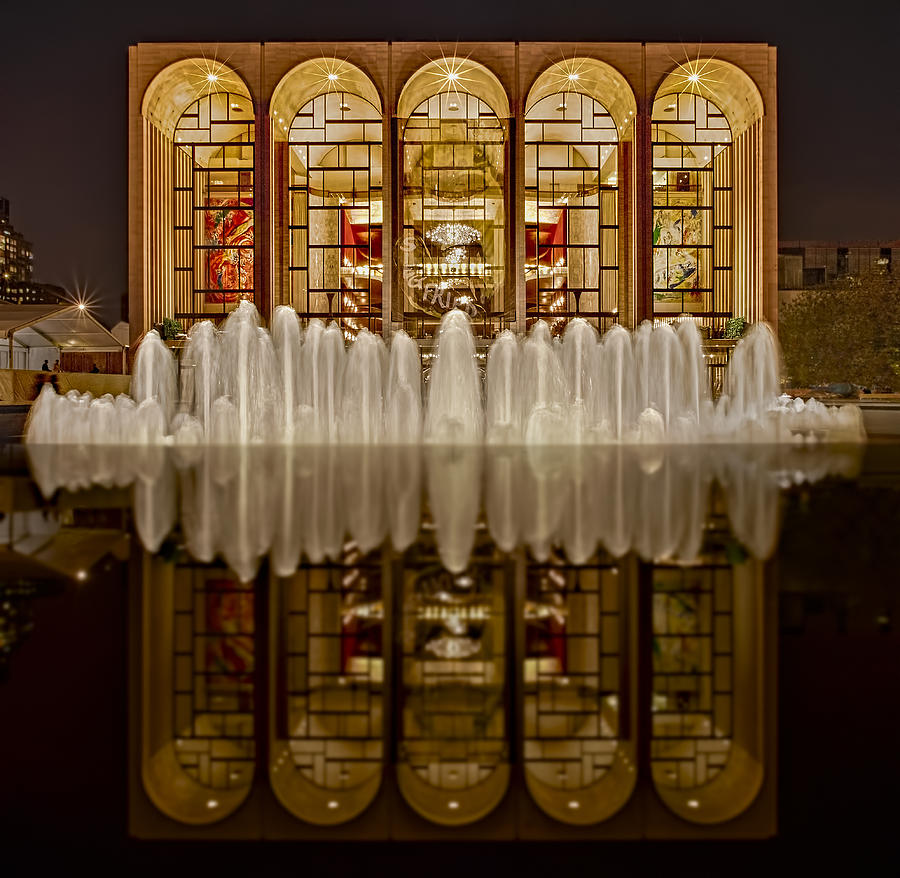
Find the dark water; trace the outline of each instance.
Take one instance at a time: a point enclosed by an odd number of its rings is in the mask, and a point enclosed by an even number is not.
[[[897,814],[900,648],[894,624],[900,555],[900,445],[877,442],[855,448],[727,446],[661,449],[216,449],[194,455],[154,448],[37,449],[3,445],[0,484],[0,835],[27,858],[98,856],[133,866],[207,867],[223,855],[241,868],[350,870],[365,862],[380,870],[441,872],[519,864],[543,871],[561,860],[592,870],[601,862],[720,872],[754,868],[785,852],[828,864],[839,851],[859,861],[884,853]]]

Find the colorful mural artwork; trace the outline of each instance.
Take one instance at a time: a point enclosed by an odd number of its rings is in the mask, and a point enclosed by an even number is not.
[[[207,284],[206,303],[211,304],[234,303],[243,297],[244,293],[252,291],[254,286],[254,219],[251,198],[210,199],[209,204],[210,209],[205,212],[205,238],[207,245],[222,245],[222,249],[215,248],[207,251]]]
[[[679,310],[695,310],[702,307],[702,295],[699,291],[700,257],[697,247],[702,237],[702,223],[701,212],[695,208],[663,208],[654,210],[653,242],[654,298],[657,303],[675,307]]]
[[[206,657],[207,683],[211,691],[234,694],[236,689],[240,693],[253,682],[254,657],[253,641],[254,621],[254,606],[253,595],[236,582],[228,580],[208,580],[206,584]]]

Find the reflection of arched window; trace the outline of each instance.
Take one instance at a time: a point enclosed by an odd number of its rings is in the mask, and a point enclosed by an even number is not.
[[[762,730],[764,722],[762,700],[762,575],[758,564],[748,560],[734,567],[725,563],[686,567],[658,564],[653,567],[653,677],[651,763],[653,783],[661,798],[676,814],[694,823],[716,823],[731,819],[749,807],[759,791],[763,776]]]
[[[142,773],[145,792],[162,812],[183,824],[211,824],[234,812],[249,793],[255,769],[254,716],[255,690],[255,595],[252,586],[243,586],[226,569],[174,566],[147,556],[143,588],[143,646]]]
[[[301,317],[339,318],[346,337],[352,337],[362,328],[381,330],[383,260],[382,247],[382,116],[380,100],[369,78],[352,63],[329,60],[305,61],[283,79],[272,100],[276,179],[287,186],[275,195],[282,206],[276,209],[276,247],[280,246],[282,271],[276,278],[276,302],[292,305]]]
[[[630,178],[632,121],[635,108],[633,93],[619,74],[601,62],[588,59],[573,59],[555,64],[540,76],[530,92],[525,118],[525,255],[527,318],[547,319],[555,332],[561,332],[570,317],[583,316],[602,329],[619,319],[627,273],[625,240],[620,241],[619,229],[624,216]]]
[[[361,813],[373,800],[381,784],[383,753],[383,695],[381,554],[365,557],[353,546],[343,552],[342,563],[307,568],[288,579],[273,581],[273,632],[277,632],[272,679],[274,693],[269,774],[272,787],[282,804],[299,818],[313,824],[330,825],[346,822]]]
[[[472,316],[476,333],[488,336],[514,319],[514,303],[506,298],[506,164],[508,108],[504,92],[496,78],[480,65],[451,58],[444,66],[427,65],[409,80],[398,103],[400,145],[401,225],[398,251],[401,258],[400,282],[394,311],[404,317],[404,328],[414,336],[430,335],[443,312],[461,306]]]
[[[402,642],[398,782],[405,800],[413,809],[435,823],[458,826],[479,820],[494,809],[505,794],[510,776],[506,720],[506,662],[504,570],[500,565],[476,563],[457,576],[446,571],[436,559],[426,557],[418,568],[403,570],[400,643]]]
[[[175,147],[173,169],[174,270],[175,318],[188,321],[224,313],[234,307],[239,299],[254,299],[254,253],[255,231],[254,208],[254,111],[252,102],[242,94],[225,91],[212,91],[193,102],[179,117],[174,133]]]
[[[585,825],[607,819],[628,801],[637,779],[635,770],[633,677],[629,673],[630,609],[628,602],[633,590],[625,588],[621,569],[607,562],[574,568],[560,563],[529,566],[525,611],[526,631],[524,681],[524,757],[526,781],[533,798],[548,815],[567,823]]]
[[[724,61],[700,59],[679,66],[662,80],[653,103],[651,121],[653,206],[652,229],[652,281],[654,314],[660,316],[690,313],[718,331],[733,313],[754,322],[762,316],[762,142],[763,105],[758,89],[743,71]]]

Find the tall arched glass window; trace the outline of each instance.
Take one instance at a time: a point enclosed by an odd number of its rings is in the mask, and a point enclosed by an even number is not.
[[[507,128],[502,113],[508,111],[502,86],[484,67],[452,58],[444,63],[456,78],[441,77],[440,69],[430,70],[434,63],[416,73],[405,86],[399,105],[401,224],[398,243],[400,277],[394,311],[412,336],[432,335],[442,314],[451,308],[462,307],[472,318],[476,334],[489,337],[514,319],[514,302],[506,294],[507,237],[506,232],[506,175]]]
[[[528,93],[525,116],[525,287],[527,323],[547,319],[554,334],[561,334],[570,318],[584,317],[602,331],[617,321],[631,324],[632,310],[629,294],[633,287],[633,250],[628,232],[631,215],[634,116],[637,108],[633,93],[622,74],[598,58],[574,57],[555,62],[538,76]]]
[[[290,215],[290,279],[291,303],[301,317],[340,317],[346,334],[356,335],[360,328],[380,329],[382,272],[381,111],[363,98],[342,91],[315,96],[298,111],[290,125],[290,178],[289,189]]]
[[[173,187],[174,317],[184,322],[223,315],[243,299],[253,300],[255,291],[254,112],[252,101],[244,95],[227,91],[211,91],[194,101],[179,117],[174,133]]]
[[[731,128],[722,110],[708,98],[689,91],[661,96],[654,101],[652,115],[652,178],[653,182],[652,259],[653,312],[657,316],[691,313],[712,328],[721,329],[732,314],[733,221]]]
[[[619,150],[617,125],[600,101],[583,94],[561,92],[539,99],[526,113],[525,178],[526,307],[528,320],[541,319],[550,321],[552,332],[561,332],[569,318],[581,315],[602,329],[618,315]]]
[[[381,332],[383,260],[382,247],[382,102],[369,76],[348,61],[320,58],[302,62],[288,73],[276,87],[271,104],[274,180],[273,217],[275,254],[274,303],[291,305],[302,319],[317,318],[338,320],[346,338],[352,338],[363,328]]]

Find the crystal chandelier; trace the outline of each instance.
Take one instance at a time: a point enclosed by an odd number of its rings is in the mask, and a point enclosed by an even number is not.
[[[481,242],[481,233],[472,226],[464,223],[444,222],[438,224],[426,232],[427,240],[445,247],[457,248]]]

